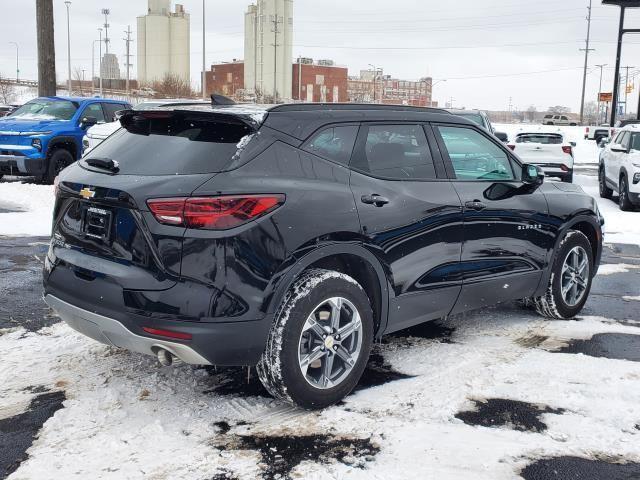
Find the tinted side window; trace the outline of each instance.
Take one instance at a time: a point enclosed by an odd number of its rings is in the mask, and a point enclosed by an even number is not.
[[[631,145],[631,149],[633,150],[640,151],[640,133],[634,133],[632,136]]]
[[[454,169],[457,179],[464,180],[514,180],[513,170],[507,153],[492,141],[473,129],[461,127],[448,127],[440,126],[438,130],[443,140]]]
[[[82,114],[82,117],[93,117],[97,119],[98,123],[105,123],[105,118],[101,104],[97,103],[94,103],[87,106]]]
[[[434,163],[423,127],[419,125],[378,125],[368,127],[366,137],[365,149],[356,168],[379,177],[402,180],[424,180],[435,179],[436,175]]]
[[[568,120],[568,117],[564,116],[563,117],[562,115],[561,120]]]
[[[358,132],[358,126],[333,126],[325,129],[314,135],[305,145],[303,149],[309,152],[344,165],[348,165],[352,154]]]
[[[115,113],[118,111],[123,110],[127,108],[124,104],[118,104],[104,103],[103,108],[105,113],[106,121],[111,122],[115,121]]]
[[[625,132],[619,132],[616,136],[612,143],[615,144],[621,144],[624,136]]]

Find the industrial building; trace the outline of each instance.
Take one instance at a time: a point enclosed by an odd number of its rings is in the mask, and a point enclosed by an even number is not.
[[[432,100],[432,78],[426,77],[416,81],[398,79],[388,75],[384,75],[382,70],[362,70],[359,77],[350,77],[348,81],[348,101],[352,103],[376,103],[428,107],[435,106]]]
[[[319,60],[316,62],[309,58],[299,58],[293,66],[293,70],[292,99],[307,102],[327,102],[331,103],[348,102],[348,97],[347,91],[348,83],[348,70],[346,67],[336,66],[332,60]]]
[[[293,10],[293,0],[258,0],[255,4],[250,5],[245,15],[245,46],[244,86],[246,91],[255,93],[259,99],[270,99],[274,101],[290,100],[292,96],[292,76]]]
[[[206,85],[208,94],[216,93],[235,98],[244,102],[245,66],[243,61],[234,60],[231,62],[225,62],[211,65],[211,70],[206,72]]]
[[[148,0],[148,10],[146,15],[137,17],[137,63],[138,81],[143,84],[161,80],[168,74],[178,77],[190,84],[190,17],[181,4],[175,4],[175,11],[171,12],[171,0]]]

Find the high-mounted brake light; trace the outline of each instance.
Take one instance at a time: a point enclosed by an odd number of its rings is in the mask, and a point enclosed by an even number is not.
[[[152,199],[147,201],[150,210],[158,222],[163,224],[181,226],[194,229],[225,230],[236,227],[256,219],[273,211],[283,204],[286,196],[279,194],[266,194],[264,195],[242,195],[210,197]]]
[[[569,155],[573,156],[572,146],[562,146],[562,149],[565,154],[569,154]]]

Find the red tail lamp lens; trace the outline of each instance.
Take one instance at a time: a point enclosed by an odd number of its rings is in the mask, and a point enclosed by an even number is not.
[[[152,335],[164,337],[173,339],[186,340],[192,340],[192,335],[187,333],[171,331],[169,330],[158,329],[147,327],[143,327],[144,331]]]
[[[195,229],[224,230],[233,228],[251,221],[273,211],[285,202],[285,195],[271,194],[269,195],[249,195],[210,197],[182,198],[170,199],[152,199],[147,202],[152,213],[161,224],[179,225]]]

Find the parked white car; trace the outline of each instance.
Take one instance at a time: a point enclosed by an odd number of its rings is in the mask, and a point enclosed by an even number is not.
[[[632,210],[640,204],[640,125],[634,124],[625,127],[617,132],[610,143],[603,148],[600,155],[599,174],[600,196],[607,199],[612,198],[614,192],[618,192],[620,209],[626,211]]]
[[[121,128],[120,121],[115,122],[95,125],[87,130],[86,134],[83,138],[83,154],[87,153],[98,145],[114,133]],[[151,101],[141,103],[135,106],[135,110],[147,110],[155,108],[162,107],[185,105],[198,105],[203,104],[208,105],[211,103],[204,101],[199,101],[191,99],[163,99]]]
[[[559,126],[577,126],[578,124],[576,121],[572,120],[567,116],[565,115],[547,114],[543,119],[542,125]]]
[[[516,135],[514,141],[507,145],[522,159],[523,163],[537,165],[542,168],[547,176],[561,179],[563,182],[572,183],[574,166],[573,147],[576,145],[566,141],[564,135],[560,132],[549,132],[540,131],[536,132],[521,132]]]

